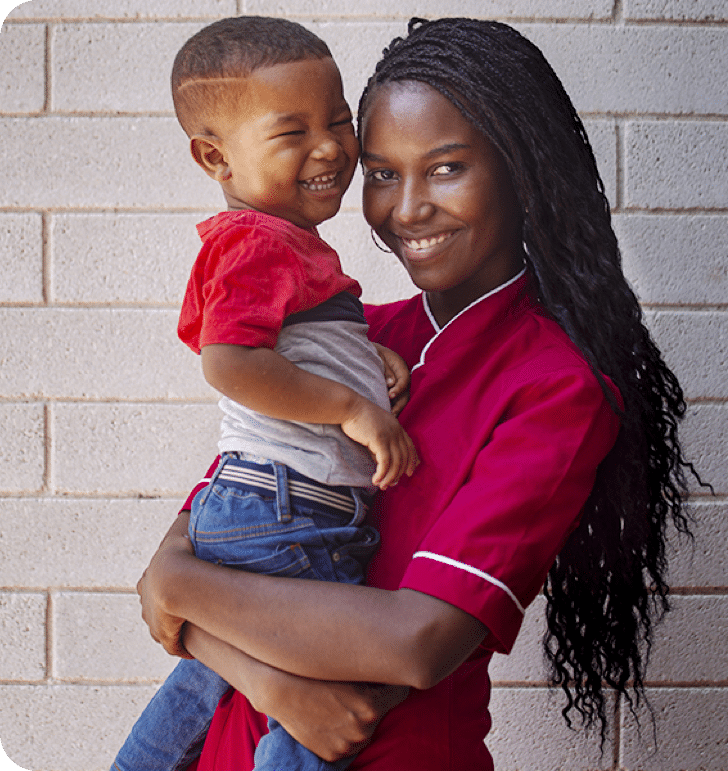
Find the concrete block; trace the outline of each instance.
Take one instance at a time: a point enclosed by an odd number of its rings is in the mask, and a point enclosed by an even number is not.
[[[190,159],[185,135],[174,118],[82,117],[52,117],[0,119],[0,130],[7,148],[18,148],[0,157],[0,176],[4,181],[0,194],[0,207],[59,208],[63,209],[86,208],[93,209],[122,208],[198,209],[211,207],[218,211],[224,204],[217,184],[202,173]],[[25,147],[34,147],[34,153],[25,156],[25,164],[15,162],[16,152]]]
[[[0,310],[0,345],[7,368],[7,375],[1,381],[0,392],[4,395],[21,398],[36,397],[99,399],[172,399],[189,398],[217,400],[215,393],[205,382],[201,372],[199,358],[178,339],[176,332],[178,314],[176,310],[136,309],[37,309],[11,308]]]
[[[195,214],[79,214],[57,215],[51,219],[52,267],[52,301],[61,303],[102,304],[129,304],[180,307],[191,268],[201,244],[195,225],[210,216],[211,212],[200,212]]]
[[[419,292],[398,260],[393,254],[380,251],[374,245],[369,228],[361,213],[344,212],[318,227],[322,237],[336,249],[340,257],[344,271],[355,278],[363,287],[362,301],[370,303],[383,303],[412,296]]]
[[[704,482],[712,483],[717,495],[725,495],[728,491],[728,458],[725,451],[725,438],[728,434],[728,404],[698,404],[689,405],[684,423],[681,428],[681,441],[685,450],[687,459],[693,462]],[[710,493],[706,488],[699,488],[688,476],[692,489],[704,495]]]
[[[356,115],[359,100],[364,87],[384,49],[395,36],[400,36],[406,33],[406,21],[385,21],[386,17],[381,17],[381,4],[375,16],[377,21],[318,21],[326,13],[322,13],[322,2],[314,2],[316,9],[314,13],[316,21],[300,20],[305,26],[323,39],[329,46],[335,61],[341,72],[345,96],[351,107],[352,113]],[[286,1],[284,16],[296,15],[297,4]],[[345,16],[352,11],[352,3],[345,3],[349,8],[341,14]],[[269,13],[265,10],[255,10],[248,8],[249,13]]]
[[[57,404],[54,409],[54,477],[57,491],[63,493],[139,494],[143,496],[176,495],[185,497],[194,483],[201,477],[217,454],[220,414],[216,405],[124,404],[67,404]]]
[[[18,680],[35,681],[43,679],[46,675],[46,610],[47,600],[45,594],[17,593],[1,592],[0,597],[0,680]]]
[[[728,20],[728,7],[723,0],[625,0],[623,13],[626,20],[654,20],[697,21],[723,21]]]
[[[644,706],[638,711],[640,730],[629,710],[622,709],[620,768],[629,771],[724,771],[728,766],[728,688],[671,688],[649,689],[647,694],[656,720],[656,744],[654,740],[650,715]]]
[[[630,214],[615,216],[614,223],[622,251],[624,271],[641,301],[647,304],[722,304],[728,296],[728,217],[721,215],[688,215]]]
[[[45,422],[43,406],[36,404],[14,403],[0,403],[0,492],[9,493],[31,493],[41,490],[44,484],[45,464]]]
[[[45,104],[45,57],[46,35],[45,25],[38,24],[22,25],[10,25],[3,26],[0,36],[0,113],[33,113],[43,111]]]
[[[137,594],[69,593],[53,594],[53,677],[62,680],[82,681],[109,680],[132,682],[137,681],[163,681],[179,660],[167,654],[161,646],[153,641],[141,617],[141,608]]]
[[[538,683],[545,684],[547,680],[547,668],[544,660],[542,639],[546,628],[545,612],[546,602],[544,597],[540,596],[528,607],[524,621],[513,649],[509,655],[495,654],[488,672],[492,682],[496,685],[527,683]]]
[[[651,332],[667,363],[678,377],[687,398],[694,399],[728,399],[728,313],[715,311],[670,312],[663,311],[647,313],[646,320]]]
[[[493,689],[489,708],[493,719],[493,726],[490,733],[486,738],[486,744],[493,756],[494,766],[499,771],[553,771],[557,768],[572,771],[594,771],[612,769],[612,730],[608,735],[603,755],[600,755],[598,731],[587,734],[580,730],[569,731],[560,711],[565,705],[565,698],[562,692],[539,688],[521,688],[499,687]],[[607,705],[607,715],[612,707]]]
[[[185,41],[200,29],[205,23],[183,24],[145,23],[130,23],[65,24],[54,26],[52,34],[53,57],[52,66],[52,107],[55,112],[164,112],[174,114],[169,79],[175,55]],[[79,88],[79,82],[85,82],[85,88]],[[93,78],[88,79],[88,72],[93,72]]]
[[[662,208],[666,209],[701,208],[725,208],[728,204],[728,167],[724,162],[728,149],[728,124],[716,121],[634,121],[626,125],[625,206],[632,208]]]
[[[669,561],[669,582],[674,587],[685,587],[728,588],[728,550],[724,547],[728,540],[728,503],[696,502],[691,505],[695,521],[691,528],[695,537],[695,542],[672,533],[667,554]]]
[[[703,684],[724,684],[728,668],[728,642],[725,632],[728,627],[728,596],[673,596],[671,600],[672,609],[655,629],[654,642],[647,673],[647,680],[651,683],[663,683],[682,684],[699,682]]]
[[[410,0],[385,8],[375,0],[363,0],[355,5],[345,0],[287,0],[272,8],[270,3],[265,0],[246,0],[245,12],[253,14],[284,14],[288,16],[375,16],[379,18],[408,18],[412,16],[438,18],[444,15],[486,18],[503,18],[604,19],[611,17],[612,3],[607,0],[592,0],[586,3],[575,0],[551,0],[547,3],[536,0],[515,0],[505,3],[500,0],[450,0],[445,13],[441,0]]]
[[[728,30],[702,27],[653,27],[601,25],[536,24],[518,26],[521,31],[540,48],[561,79],[579,113],[617,113],[728,114],[728,87],[720,74],[728,65]]]
[[[1,213],[0,218],[0,264],[2,268],[3,281],[0,286],[0,303],[41,303],[43,299],[43,245],[42,216],[36,213]]]
[[[84,588],[133,590],[141,575],[183,503],[183,499],[117,499],[7,498],[0,501],[0,586],[34,588]],[[205,469],[201,468],[185,482],[190,490],[204,473]]]
[[[107,771],[134,722],[156,690],[152,685],[97,686],[64,684],[45,686],[0,686],[0,735],[4,749],[11,760],[23,768],[39,771]]]
[[[210,18],[211,22],[216,17],[234,16],[237,12],[236,0],[118,0],[112,3],[95,0],[31,0],[16,7],[9,16],[10,19],[39,19],[56,20],[85,19],[94,20],[117,19],[122,20],[155,19]]]

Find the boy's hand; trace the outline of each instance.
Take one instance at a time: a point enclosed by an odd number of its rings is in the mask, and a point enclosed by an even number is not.
[[[403,358],[390,349],[377,343],[373,343],[384,365],[384,373],[390,401],[392,414],[398,415],[410,399],[410,372]]]
[[[357,402],[354,414],[340,424],[345,434],[355,441],[368,448],[377,464],[376,470],[371,483],[383,490],[397,483],[403,474],[412,475],[419,463],[418,457],[413,442],[403,429],[395,417],[368,400],[362,397]]]

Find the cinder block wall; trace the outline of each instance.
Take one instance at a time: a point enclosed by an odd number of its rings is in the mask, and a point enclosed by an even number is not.
[[[728,349],[728,4],[721,0],[401,0],[385,12],[378,0],[71,0],[30,0],[12,11],[0,33],[0,690],[0,741],[13,761],[32,771],[98,771],[107,768],[128,727],[173,663],[152,642],[141,622],[133,586],[184,496],[214,455],[218,419],[213,395],[203,382],[196,358],[175,339],[176,311],[197,244],[194,224],[223,206],[218,190],[189,160],[184,137],[172,114],[167,82],[173,54],[187,37],[215,18],[244,13],[280,13],[300,20],[328,40],[343,72],[348,97],[354,103],[379,52],[411,15],[477,15],[511,22],[544,48],[586,121],[610,195],[627,271],[640,296],[657,339],[686,389],[690,407],[683,434],[691,458],[716,489],[717,497],[695,496],[697,539],[693,547],[676,541],[672,556],[675,610],[659,631],[648,686],[656,720],[656,743],[645,710],[640,710],[642,738],[628,709],[618,706],[603,757],[594,738],[567,731],[559,714],[561,697],[546,690],[539,647],[541,603],[535,603],[514,654],[495,662],[491,746],[498,771],[610,769],[685,771],[728,769],[728,582],[726,575],[727,504]],[[362,280],[367,301],[386,301],[413,292],[400,267],[372,247],[360,213],[357,184],[340,215],[324,229],[350,271]]]

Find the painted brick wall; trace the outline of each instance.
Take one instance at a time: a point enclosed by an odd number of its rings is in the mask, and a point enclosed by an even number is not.
[[[177,307],[197,245],[193,224],[223,206],[218,189],[189,160],[184,137],[172,114],[167,82],[172,57],[185,38],[216,18],[243,13],[278,13],[301,20],[329,42],[342,70],[348,97],[354,103],[381,48],[414,15],[478,15],[512,22],[544,49],[584,117],[607,184],[628,273],[642,300],[655,335],[690,397],[684,436],[690,456],[718,492],[717,498],[696,497],[697,537],[694,547],[676,541],[672,556],[675,611],[660,629],[649,673],[649,693],[656,718],[656,747],[648,718],[641,710],[642,737],[628,710],[618,706],[605,754],[600,756],[595,738],[566,730],[559,714],[562,699],[546,690],[539,649],[541,602],[533,606],[515,652],[492,666],[494,729],[489,740],[498,771],[616,769],[651,771],[716,771],[728,769],[728,503],[728,366],[728,2],[721,0],[404,0],[388,15],[377,0],[32,0],[13,9],[0,33],[0,529],[0,741],[13,761],[32,771],[100,771],[107,768],[127,730],[171,664],[142,626],[133,585],[190,487],[214,454],[218,419],[213,395],[202,380],[196,359],[175,338]],[[365,288],[365,300],[382,301],[411,294],[410,284],[395,262],[373,249],[360,213],[356,183],[340,215],[322,229]]]

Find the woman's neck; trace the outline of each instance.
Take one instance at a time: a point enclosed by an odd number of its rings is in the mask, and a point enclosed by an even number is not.
[[[466,308],[482,297],[497,291],[520,275],[525,270],[525,264],[521,263],[508,272],[509,274],[492,286],[484,287],[466,284],[448,290],[425,292],[431,314],[441,329]]]

